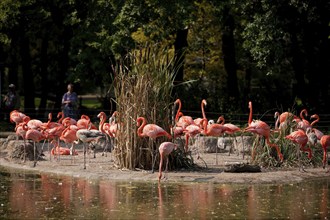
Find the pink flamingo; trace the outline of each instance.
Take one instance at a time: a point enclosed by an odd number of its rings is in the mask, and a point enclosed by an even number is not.
[[[158,137],[165,136],[169,139],[173,138],[172,137],[169,133],[159,126],[155,124],[148,124],[146,123],[146,119],[143,117],[138,117],[137,120],[137,124],[138,128],[137,133],[139,137],[148,137],[152,139],[156,139]],[[142,121],[142,125],[141,123]]]
[[[174,127],[171,124],[170,129],[172,135],[173,133],[173,137],[176,138],[180,137],[185,134],[184,133],[183,131],[184,131],[183,127],[179,126],[178,127],[175,123]],[[184,115],[182,114],[184,113],[180,112],[179,111],[178,118],[182,116]],[[177,121],[174,122],[176,123]]]
[[[220,116],[217,121],[217,123],[218,123],[222,122],[221,123],[225,128],[225,134],[232,135],[237,132],[241,131],[241,129],[237,126],[231,123],[225,123],[224,124],[225,120],[223,116]],[[242,143],[244,147],[243,138],[241,134],[242,142]],[[229,156],[231,152],[231,149],[229,149]],[[234,137],[234,141],[236,142],[236,137]],[[243,157],[244,159],[244,155],[243,153]],[[244,153],[244,148],[243,151]]]
[[[322,162],[323,164],[323,168],[324,170],[326,163],[327,165],[327,148],[330,147],[330,135],[323,135],[321,138],[320,142],[323,149],[323,158]],[[329,172],[329,171],[330,170],[326,171]]]
[[[298,144],[300,146],[300,150],[305,151],[303,152],[308,152],[308,158],[311,159],[312,157],[312,152],[310,148],[305,148],[305,147],[308,142],[308,137],[304,130],[300,128],[300,129],[297,130],[292,132],[284,138],[291,140],[294,143]]]
[[[60,136],[60,140],[64,141],[67,144],[71,144],[70,150],[70,154],[73,155],[74,155],[75,150],[74,149],[74,145],[78,138],[77,138],[76,134],[78,130],[78,127],[74,125],[70,125],[70,123],[71,122],[67,121],[65,127],[65,128],[62,132]],[[73,159],[74,159],[74,157],[70,158]]]
[[[41,120],[35,119],[30,119],[30,118],[28,115],[26,119],[25,117],[25,120],[28,120],[27,125],[29,129],[33,129],[40,130],[42,129],[43,122]]]
[[[34,144],[34,164],[33,166],[35,167],[37,162],[36,157],[36,142],[40,142],[41,140],[45,140],[46,138],[46,134],[45,136],[44,131],[40,131],[36,129],[30,128],[28,128],[28,129],[25,136],[27,140],[32,140]]]
[[[179,105],[175,119],[176,125],[176,126],[181,127],[184,129],[189,125],[192,124],[194,124],[194,121],[192,117],[190,116],[184,116],[181,112],[180,114],[181,110],[182,104],[180,99],[177,99],[174,103],[174,105]],[[182,115],[181,117],[179,116]]]
[[[314,119],[310,125],[313,127],[318,121],[319,123],[320,117],[318,116],[320,115],[314,114],[309,118]],[[319,130],[315,128],[312,128],[312,130],[315,134],[316,135],[318,140],[320,140],[323,135],[324,135],[323,132],[322,132]]]
[[[114,137],[118,137],[119,128],[119,124],[117,123],[116,122],[116,117],[117,117],[119,113],[116,111],[114,111],[112,115],[109,119],[109,125],[110,123],[109,131],[112,135]]]
[[[305,132],[309,126],[310,127],[311,127],[310,123],[304,118],[308,116],[308,113],[306,109],[304,109],[300,112],[300,116],[301,120],[298,123],[297,128],[300,128],[304,130]]]
[[[74,119],[70,117],[65,117],[64,119],[63,117],[62,123],[63,125],[67,124],[68,121],[70,125],[77,125],[77,121]]]
[[[270,142],[269,137],[270,139],[270,129],[269,125],[264,122],[260,120],[253,120],[252,122],[252,103],[250,100],[249,105],[250,112],[248,122],[248,127],[244,129],[244,131],[255,133],[260,136],[263,136],[265,139],[267,144],[270,146],[275,148],[279,157],[280,161],[283,161],[283,156],[281,152],[280,153],[280,148],[275,144]],[[254,156],[255,152],[253,151],[252,155],[252,159],[254,159]]]
[[[26,115],[23,113],[17,110],[14,110],[10,112],[10,121],[11,123],[15,123],[17,125],[22,122],[23,122],[23,119]]]
[[[62,126],[62,123],[54,122],[50,121],[52,120],[52,115],[53,114],[49,113],[49,118],[48,122],[43,124],[42,126],[45,131],[46,136],[48,141],[55,140],[59,143],[61,134],[65,128],[63,124]],[[48,143],[48,149],[49,147],[49,141]],[[50,161],[51,159],[51,154],[50,156]],[[49,152],[49,149],[48,150]]]
[[[208,124],[208,122],[206,118],[204,118],[202,122],[204,126],[204,130],[200,133],[206,136],[210,136],[219,137],[223,135],[225,131],[226,128],[221,124],[216,124],[218,123],[212,124]],[[218,161],[217,150],[218,147],[216,145],[216,165],[218,165]]]
[[[159,126],[155,124],[147,124],[146,119],[143,117],[138,117],[137,120],[137,127],[138,125],[137,133],[139,137],[149,137],[153,142],[156,138],[164,136],[168,138],[169,139],[173,138],[172,137],[169,133]],[[152,172],[154,172],[154,162],[155,164],[154,154],[153,150],[148,149],[151,151],[152,159]],[[142,121],[142,125],[141,123]]]
[[[159,184],[162,176],[162,167],[164,158],[166,157],[166,164],[165,173],[166,173],[168,169],[168,164],[169,160],[168,156],[175,148],[176,150],[178,145],[171,142],[164,142],[160,144],[159,149],[160,158],[159,169],[159,170],[158,180]]]
[[[54,146],[51,151],[51,155],[56,155],[54,154],[61,155],[72,155],[71,151],[70,149],[65,147],[61,147],[56,140],[52,140],[51,142]],[[77,155],[78,153],[75,151],[73,151],[73,155]]]
[[[203,118],[198,118],[194,119],[194,124],[196,125],[200,125],[201,128],[203,128],[203,126],[201,122],[202,122],[202,119],[206,118],[206,116],[204,108],[207,104],[206,100],[204,98],[201,103],[201,109]]]
[[[330,135],[323,135],[321,138],[320,142],[323,149],[323,161],[322,159],[323,165],[323,167],[324,169],[327,163],[327,147],[329,147],[330,145]],[[329,171],[330,170],[326,171],[329,172]]]
[[[84,143],[84,169],[86,169],[86,143],[91,143],[95,141],[98,141],[100,138],[105,137],[105,134],[100,131],[96,129],[91,129],[92,124],[90,122],[90,126],[89,124],[88,129],[79,129],[76,133],[77,138],[79,143],[79,140]],[[95,150],[94,152],[94,159],[95,157]]]
[[[286,129],[291,121],[296,121],[294,122],[299,123],[300,120],[299,117],[290,112],[284,112],[280,114],[279,112],[275,112],[274,117],[276,119],[275,126],[275,131],[281,130],[280,131],[280,136],[282,136],[283,132],[285,132]]]
[[[92,129],[96,129],[97,131],[97,127],[91,123],[90,118],[89,116],[85,115],[81,115],[81,117],[77,122],[77,127],[80,129],[86,129],[90,127]]]
[[[197,135],[201,133],[203,130],[201,125],[199,125],[199,126],[195,124],[190,124],[192,125],[188,125],[184,130],[183,128],[183,132],[185,135],[185,152],[189,152],[188,151],[189,138],[193,138]],[[200,121],[200,124],[202,124],[203,121]]]
[[[60,123],[62,123],[63,118],[64,120],[64,116],[63,112],[58,112],[57,116],[58,120],[57,122]]]
[[[100,131],[106,135],[106,145],[105,147],[102,156],[104,153],[106,154],[108,144],[111,145],[111,137],[113,137],[113,135],[110,131],[110,124],[105,122],[106,120],[106,116],[105,112],[100,112],[97,116],[99,119],[100,117],[99,130]]]

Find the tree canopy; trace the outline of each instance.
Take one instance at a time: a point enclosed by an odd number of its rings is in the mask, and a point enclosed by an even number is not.
[[[233,112],[246,112],[247,100],[253,100],[259,111],[264,112],[277,107],[284,111],[296,104],[298,108],[306,107],[319,113],[326,112],[329,106],[329,66],[330,62],[329,43],[330,3],[324,0],[254,1],[242,1],[230,0],[220,1],[208,0],[190,1],[186,0],[174,1],[134,0],[124,1],[112,0],[62,1],[58,0],[46,1],[30,0],[26,1],[2,0],[0,4],[0,65],[2,94],[10,83],[16,83],[24,100],[25,111],[32,111],[37,108],[45,110],[48,100],[54,100],[56,109],[60,107],[61,96],[65,92],[66,84],[70,82],[77,84],[79,94],[96,93],[107,99],[114,77],[113,67],[124,57],[132,51],[152,45],[161,45],[170,49],[168,51],[175,54],[178,70],[173,96],[188,100],[182,104],[198,109],[200,100],[207,97],[210,111]],[[34,97],[41,97],[40,106],[35,106]]]

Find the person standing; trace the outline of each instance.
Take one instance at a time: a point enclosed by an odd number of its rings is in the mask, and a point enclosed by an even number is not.
[[[16,110],[14,109],[19,110],[20,108],[20,99],[18,93],[16,92],[16,88],[14,84],[10,84],[9,87],[8,93],[5,96],[3,102],[4,100],[4,119],[7,120],[11,111]]]
[[[67,85],[67,89],[68,91],[63,95],[62,100],[62,108],[64,116],[65,117],[69,117],[75,119],[77,119],[78,99],[77,93],[73,91],[74,87],[71,83]]]

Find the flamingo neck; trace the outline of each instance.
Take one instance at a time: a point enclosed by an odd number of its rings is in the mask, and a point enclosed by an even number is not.
[[[314,118],[316,118],[311,124],[311,126],[315,125],[319,120],[319,116],[318,115],[314,115],[313,119]]]
[[[300,118],[304,120],[305,120],[304,114],[306,117],[308,114],[306,109],[303,109],[300,113]]]
[[[249,105],[249,109],[250,109],[248,121],[248,125],[250,125],[252,121],[252,103],[250,100]]]
[[[105,115],[106,114],[101,114],[101,118],[99,126],[99,130],[104,133],[104,124],[106,120]]]
[[[208,133],[207,126],[208,122],[206,118],[203,118],[201,123],[202,123],[204,127],[204,131],[205,135],[208,135],[209,131]]]
[[[206,100],[203,100],[201,104],[202,115],[204,119],[205,118],[206,120],[206,116],[204,108],[206,104]]]
[[[217,123],[221,124],[222,126],[225,122],[225,118],[222,116],[220,116],[217,121]]]
[[[146,119],[143,117],[139,117],[137,121],[138,121],[138,126],[140,126],[138,129],[137,131],[138,135],[138,136],[142,137],[143,136],[143,132],[142,132],[144,127],[146,124]],[[140,125],[140,121],[142,120],[142,124]]]
[[[59,117],[58,123],[62,123],[63,118],[64,120],[64,116],[63,112],[59,112],[57,116],[58,119]]]
[[[50,112],[48,115],[48,121],[46,125],[46,127],[48,127],[52,120],[52,115]]]
[[[180,116],[180,112],[181,110],[182,104],[180,99],[177,99],[175,103],[176,104],[180,105],[179,106],[175,117],[175,122],[177,122]]]

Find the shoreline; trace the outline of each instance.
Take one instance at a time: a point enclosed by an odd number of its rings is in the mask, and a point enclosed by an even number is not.
[[[301,171],[297,168],[287,169],[280,168],[276,170],[272,170],[262,169],[261,172],[244,172],[240,173],[224,172],[224,166],[217,166],[215,167],[209,167],[202,170],[194,171],[181,170],[179,171],[167,171],[167,179],[161,181],[161,183],[171,182],[203,183],[226,184],[281,184],[299,182],[310,180],[315,180],[321,178],[330,178],[330,172],[326,173],[326,169],[320,168],[305,168],[306,172]],[[77,178],[120,181],[129,182],[133,181],[158,183],[158,169],[153,173],[147,170],[138,170],[134,171],[130,170],[120,170],[113,167],[110,163],[91,161],[86,164],[86,169],[83,169],[83,164],[77,161],[73,165],[70,158],[64,158],[70,156],[61,156],[64,157],[61,161],[52,161],[44,160],[38,161],[36,167],[32,167],[34,161],[28,161],[24,163],[18,163],[14,161],[10,161],[2,157],[0,159],[0,165],[8,169],[20,170],[40,174],[46,174],[60,176],[67,176]]]

